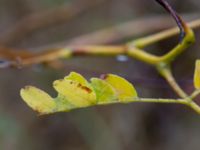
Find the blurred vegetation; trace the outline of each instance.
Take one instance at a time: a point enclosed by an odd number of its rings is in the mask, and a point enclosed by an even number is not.
[[[0,149],[5,150],[21,150],[25,149],[36,150],[103,150],[130,150],[134,149],[139,150],[174,150],[178,149],[185,150],[199,150],[200,126],[199,116],[189,109],[183,106],[176,105],[148,104],[138,104],[103,106],[73,111],[69,113],[62,113],[46,116],[38,117],[21,99],[19,95],[20,88],[30,84],[41,88],[55,95],[51,86],[52,81],[63,77],[71,71],[76,71],[89,78],[94,76],[98,76],[103,73],[113,73],[124,77],[134,84],[139,94],[145,97],[175,97],[175,95],[163,79],[159,77],[154,69],[140,62],[128,58],[124,61],[119,61],[119,57],[106,58],[100,57],[91,57],[87,56],[63,61],[64,65],[60,68],[54,68],[43,65],[38,65],[31,67],[16,69],[11,68],[5,69],[1,69],[0,82]],[[47,0],[40,1],[27,0],[0,0],[0,40],[1,46],[6,46],[20,49],[41,50],[42,47],[51,47],[55,45],[66,44],[74,38],[118,24],[123,23],[127,21],[153,17],[159,15],[166,15],[166,12],[153,1],[139,0]],[[191,92],[193,87],[192,79],[193,77],[195,59],[200,57],[199,48],[200,30],[195,30],[196,38],[198,42],[178,58],[174,65],[175,75],[181,85],[186,91]],[[200,1],[196,0],[187,0],[183,1],[177,0],[168,0],[179,13],[186,15],[193,14],[200,18]],[[164,53],[174,45],[177,40],[177,36],[149,47],[150,51],[156,49],[155,53],[160,54]],[[117,43],[119,44],[125,41],[139,37],[139,35],[132,35],[132,36],[108,43],[110,44]],[[35,16],[46,16],[37,22],[31,22],[28,18]],[[52,15],[61,10],[66,10],[69,8],[72,15],[70,17],[61,11],[57,15]],[[140,37],[155,32],[156,31],[152,31],[147,33],[140,33]],[[17,32],[13,32],[18,26],[22,26]],[[34,29],[30,27],[33,26],[40,26]],[[77,10],[83,10],[77,14]],[[91,5],[97,1],[99,3]],[[85,7],[85,5],[90,5],[90,7]],[[148,27],[148,23],[143,25]]]

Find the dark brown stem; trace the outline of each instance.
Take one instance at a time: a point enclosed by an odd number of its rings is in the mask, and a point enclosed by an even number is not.
[[[180,41],[181,43],[183,39],[185,35],[185,33],[186,27],[184,26],[186,26],[184,22],[181,18],[177,13],[166,0],[155,0],[162,6],[172,15],[176,22],[180,30]]]

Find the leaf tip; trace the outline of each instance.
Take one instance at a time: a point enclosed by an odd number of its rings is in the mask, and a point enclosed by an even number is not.
[[[42,115],[43,114],[48,114],[54,112],[54,110],[56,107],[56,105],[52,97],[45,92],[35,87],[31,86],[26,86],[20,90],[20,95],[27,105],[37,112]]]

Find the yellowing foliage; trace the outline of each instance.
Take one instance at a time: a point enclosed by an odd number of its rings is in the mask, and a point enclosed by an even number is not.
[[[86,107],[101,104],[108,104],[114,102],[124,102],[129,101],[137,97],[137,94],[133,85],[121,77],[111,74],[106,75],[104,79],[96,78],[92,78],[90,83],[82,76],[79,73],[72,72],[63,79],[54,81],[53,86],[58,93],[58,96],[55,98],[53,98],[49,95],[43,91],[37,88],[30,86],[28,86],[21,90],[21,96],[24,101],[33,109],[41,114],[45,114],[63,111],[68,111],[77,108]]]

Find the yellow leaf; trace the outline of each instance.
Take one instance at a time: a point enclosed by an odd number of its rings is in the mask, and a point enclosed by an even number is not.
[[[116,75],[110,74],[106,75],[103,80],[98,78],[92,78],[90,83],[82,76],[79,73],[72,72],[63,79],[54,81],[53,86],[58,93],[57,97],[53,98],[45,92],[37,88],[30,86],[28,86],[21,90],[21,96],[26,103],[33,109],[37,111],[41,114],[46,114],[58,112],[65,112],[69,111],[73,109],[91,106],[101,104],[108,104],[120,102],[126,102],[133,101],[133,98],[138,96],[132,84],[127,81],[123,78]]]
[[[196,62],[194,76],[194,85],[196,89],[199,89],[200,87],[200,60],[197,60]]]
[[[123,78],[116,75],[110,74],[106,75],[103,78],[106,82],[110,84],[115,90],[117,94],[117,96],[119,100],[119,101],[126,102],[127,99],[137,97],[137,93],[134,87],[133,86],[133,85]]]
[[[82,75],[75,72],[71,72],[71,73],[63,79],[67,80],[71,80],[79,82],[80,84],[86,86],[84,85],[88,85],[88,82],[87,81]]]
[[[78,82],[73,80],[63,79],[65,80],[58,80],[54,81],[53,85],[57,92],[62,95],[66,97],[69,102],[76,107],[84,107],[94,105],[96,102],[96,95],[93,89]]]
[[[52,97],[48,95],[48,94],[41,90],[32,86],[28,86],[26,87],[20,91],[21,96],[26,103],[33,109],[41,114],[45,114],[52,113],[56,111],[56,104]]]
[[[94,89],[96,94],[97,100],[98,103],[105,102],[116,101],[117,99],[116,93],[114,88],[108,83],[105,81],[101,79],[96,78],[92,78],[91,81],[91,85]]]

